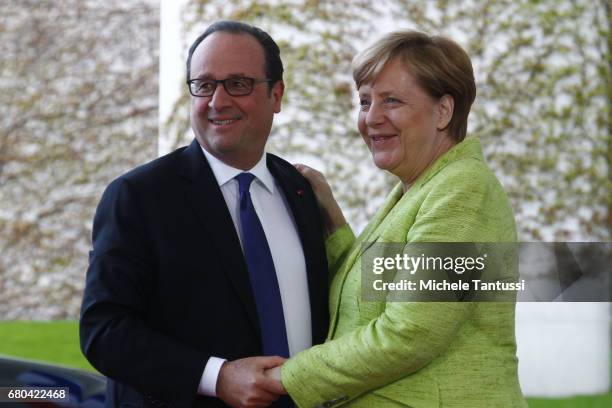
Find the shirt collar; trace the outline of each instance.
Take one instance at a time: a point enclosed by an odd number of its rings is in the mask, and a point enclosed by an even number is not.
[[[222,186],[234,179],[236,176],[244,171],[228,165],[217,158],[200,146],[206,158],[219,185]],[[274,194],[274,179],[266,164],[266,155],[265,152],[255,166],[247,171],[253,174],[260,183],[272,194]]]

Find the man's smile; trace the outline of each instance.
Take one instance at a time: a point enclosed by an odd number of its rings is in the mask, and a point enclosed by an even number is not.
[[[241,119],[240,117],[235,117],[231,118],[218,118],[208,119],[209,123],[211,123],[217,126],[223,126],[231,124]]]

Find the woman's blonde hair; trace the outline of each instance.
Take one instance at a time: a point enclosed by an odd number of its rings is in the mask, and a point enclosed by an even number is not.
[[[467,121],[471,106],[476,96],[476,89],[472,66],[469,56],[457,43],[443,36],[430,36],[425,33],[409,30],[390,33],[354,57],[352,64],[353,77],[358,89],[363,84],[374,80],[380,73],[386,64],[398,57],[407,70],[416,80],[419,85],[433,98],[438,99],[447,94],[453,97],[454,103],[453,115],[447,127],[450,137],[459,142],[465,138],[467,131]]]

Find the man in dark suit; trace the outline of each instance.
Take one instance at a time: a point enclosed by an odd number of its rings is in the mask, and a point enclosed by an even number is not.
[[[94,219],[93,242],[80,320],[81,348],[93,366],[108,377],[107,406],[148,407],[269,406],[283,390],[279,383],[263,375],[263,370],[282,364],[285,358],[324,340],[328,324],[327,301],[327,268],[317,205],[309,183],[288,163],[264,151],[275,113],[279,113],[284,89],[280,52],[275,42],[262,30],[242,23],[225,21],[213,24],[192,45],[187,63],[187,81],[191,95],[191,123],[196,139],[189,145],[133,170],[113,181],[104,192]],[[287,404],[282,398],[273,404]]]

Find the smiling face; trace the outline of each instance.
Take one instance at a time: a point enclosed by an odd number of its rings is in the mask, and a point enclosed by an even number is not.
[[[256,83],[251,94],[243,96],[229,96],[222,84],[218,84],[214,94],[209,97],[191,97],[191,126],[200,145],[218,159],[231,166],[245,170],[252,168],[262,156],[272,124],[274,113],[280,112],[282,95],[284,90],[283,81],[278,81],[269,92],[268,82]],[[263,48],[253,36],[246,34],[236,34],[219,31],[209,35],[199,44],[192,57],[190,70],[192,79],[213,79],[220,80],[238,76],[259,79],[267,78],[265,72],[266,63]]]
[[[441,131],[448,123],[452,117],[453,99],[447,94],[437,101],[425,92],[399,59],[395,58],[389,62],[372,82],[362,84],[359,89],[360,109],[358,120],[358,128],[371,153],[377,167],[386,170],[399,177],[407,189],[423,171],[441,155],[452,147],[454,143],[445,130]]]

